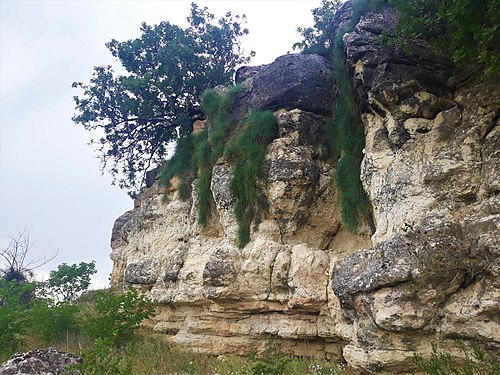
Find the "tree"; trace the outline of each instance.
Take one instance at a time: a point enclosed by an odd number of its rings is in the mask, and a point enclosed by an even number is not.
[[[66,263],[59,265],[57,269],[50,272],[50,276],[45,285],[48,293],[52,295],[57,300],[62,299],[62,301],[72,301],[89,288],[90,284],[91,276],[97,272],[95,265],[95,261],[88,263],[82,262],[78,264],[67,265]]]
[[[188,20],[190,26],[185,29],[165,21],[153,27],[143,23],[141,27],[141,37],[123,42],[113,40],[105,45],[126,70],[126,74],[116,75],[111,66],[96,66],[89,84],[74,82],[73,87],[83,89],[83,97],[74,96],[76,113],[72,118],[75,123],[83,125],[86,130],[101,130],[104,136],[89,143],[95,146],[101,162],[101,171],[108,169],[121,188],[127,189],[132,196],[137,192],[144,180],[146,171],[151,167],[160,164],[165,156],[166,146],[192,130],[192,117],[200,114],[200,96],[208,88],[230,83],[236,67],[249,61],[254,52],[247,57],[243,53],[239,38],[249,33],[242,25],[246,22],[245,16],[233,15],[230,11],[216,21],[206,7],[202,8],[193,3]]]
[[[5,265],[0,270],[0,277],[6,281],[15,281],[18,283],[25,283],[34,275],[34,270],[48,263],[54,259],[57,253],[51,257],[48,258],[44,257],[36,259],[27,259],[28,254],[34,245],[30,240],[29,234],[25,229],[23,232],[19,232],[16,236],[8,236],[11,240],[7,248],[0,249],[0,256],[5,261]]]
[[[333,21],[336,12],[342,3],[340,0],[321,0],[320,6],[311,11],[313,15],[314,23],[313,27],[298,27],[297,30],[302,36],[303,40],[293,45],[293,49],[298,49],[305,53],[318,53],[330,57],[333,44],[333,39],[335,38],[334,29],[335,25]]]

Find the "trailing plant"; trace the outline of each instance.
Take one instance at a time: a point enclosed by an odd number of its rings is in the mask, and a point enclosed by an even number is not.
[[[182,137],[178,140],[174,154],[171,159],[166,162],[160,174],[159,179],[160,184],[168,189],[170,186],[172,178],[175,176],[179,177],[180,183],[178,187],[179,197],[183,200],[189,199],[190,195],[190,187],[195,171],[193,171],[192,159],[193,155],[195,138],[191,133]]]
[[[202,108],[207,117],[208,126],[196,135],[188,135],[180,139],[173,157],[166,163],[160,176],[160,183],[166,187],[170,187],[170,180],[176,175],[180,180],[178,188],[180,199],[189,199],[190,186],[194,179],[197,179],[196,187],[198,216],[198,223],[203,226],[207,224],[211,209],[211,197],[210,186],[213,168],[218,158],[222,156],[227,139],[235,128],[234,122],[230,114],[236,94],[242,86],[236,85],[222,93],[212,89],[206,91],[202,96]]]
[[[347,229],[353,232],[357,230],[363,219],[371,219],[371,206],[360,179],[360,166],[363,158],[364,138],[365,140],[364,129],[361,122],[350,77],[346,63],[345,51],[343,41],[343,37],[347,32],[351,32],[359,21],[362,14],[380,4],[379,2],[371,2],[367,0],[360,0],[353,3],[351,22],[347,27],[338,31],[333,43],[333,67],[336,77],[338,90],[333,107],[333,121],[328,123],[328,130],[330,149],[332,154],[337,161],[335,181],[339,191],[342,222]]]
[[[194,162],[198,167],[197,195],[198,211],[198,223],[203,226],[207,224],[211,209],[211,204],[212,200],[211,195],[210,186],[213,168],[218,159],[223,155],[224,148],[228,139],[235,127],[235,123],[230,113],[237,93],[241,88],[241,85],[236,85],[221,93],[213,89],[207,90],[202,96],[202,107],[206,115],[209,126],[203,130],[199,137],[196,147]]]
[[[244,247],[250,240],[250,226],[258,214],[264,203],[264,199],[259,191],[256,184],[258,179],[261,175],[262,167],[265,158],[268,145],[275,139],[278,134],[275,117],[272,112],[258,110],[253,112],[240,124],[226,150],[226,157],[233,159],[233,178],[230,185],[231,191],[236,198],[235,215],[239,225],[238,234],[239,246]]]

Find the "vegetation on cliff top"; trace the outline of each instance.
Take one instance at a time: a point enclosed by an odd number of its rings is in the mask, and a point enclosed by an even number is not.
[[[102,170],[108,169],[115,181],[132,195],[138,192],[144,180],[146,170],[161,163],[166,155],[167,144],[189,134],[192,129],[192,116],[200,113],[201,94],[208,88],[231,83],[235,67],[248,62],[251,57],[243,54],[240,39],[249,32],[244,26],[245,16],[234,15],[229,12],[216,21],[206,7],[202,9],[193,3],[188,20],[189,26],[184,29],[165,21],[153,26],[143,23],[141,27],[141,37],[123,42],[113,40],[106,45],[114,57],[118,59],[126,70],[126,74],[116,74],[110,66],[97,66],[89,83],[74,82],[73,87],[83,89],[83,95],[74,97],[76,112],[72,120],[87,130],[102,130],[103,136],[91,141],[100,159]]]

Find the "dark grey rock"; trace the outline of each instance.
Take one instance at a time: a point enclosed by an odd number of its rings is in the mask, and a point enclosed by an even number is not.
[[[183,244],[169,254],[168,258],[163,268],[164,270],[163,280],[166,282],[176,282],[178,278],[178,275],[184,264],[185,258],[188,251],[188,245]]]
[[[330,114],[334,90],[334,81],[329,62],[321,56],[312,54],[308,55],[296,54],[290,54],[277,58],[273,63],[261,67],[249,78],[243,82],[244,90],[238,94],[233,111],[233,115],[238,122],[255,109],[263,109],[276,110],[282,108],[290,110],[296,108],[320,114]]]
[[[125,282],[133,284],[142,284],[151,285],[155,283],[157,279],[157,273],[156,271],[158,268],[155,260],[148,259],[135,263],[131,263],[126,266],[125,273]]]
[[[372,291],[383,286],[391,286],[412,279],[412,272],[417,266],[417,259],[414,253],[406,241],[401,237],[395,237],[381,243],[368,250],[361,251],[353,254],[342,260],[335,263],[332,272],[332,287],[334,292],[338,297],[341,303],[344,308],[352,308],[352,299],[357,293]]]
[[[62,374],[68,366],[82,363],[82,359],[75,355],[52,348],[48,348],[46,349],[38,349],[22,353],[16,353],[7,361],[0,365],[0,375],[55,375]],[[77,374],[80,372],[69,372],[72,373]]]

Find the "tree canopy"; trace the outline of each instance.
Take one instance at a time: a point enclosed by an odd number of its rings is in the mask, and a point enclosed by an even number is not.
[[[65,263],[60,264],[57,269],[50,272],[50,277],[44,285],[48,294],[51,294],[55,300],[72,301],[89,288],[91,281],[91,276],[97,272],[94,261],[90,262],[91,263],[81,262],[77,264],[68,265]]]
[[[314,24],[312,27],[298,27],[297,30],[303,38],[303,40],[294,44],[292,48],[298,49],[305,53],[318,53],[330,57],[334,36],[334,24],[333,20],[336,12],[342,3],[340,0],[321,0],[320,6],[311,10],[313,16]]]
[[[105,45],[125,69],[125,74],[117,74],[111,66],[96,66],[89,83],[74,82],[73,87],[83,89],[83,95],[74,97],[76,112],[72,119],[75,123],[80,124],[87,130],[100,130],[101,137],[91,140],[101,162],[101,171],[108,170],[120,187],[127,189],[132,196],[139,190],[147,170],[161,163],[165,156],[168,144],[191,131],[192,118],[200,113],[200,96],[208,88],[231,83],[235,67],[249,61],[254,54],[244,55],[240,39],[249,32],[244,26],[247,18],[228,12],[217,20],[206,7],[201,8],[192,2],[188,19],[189,26],[184,29],[167,21],[153,26],[142,23],[140,38],[121,42],[113,40]]]

